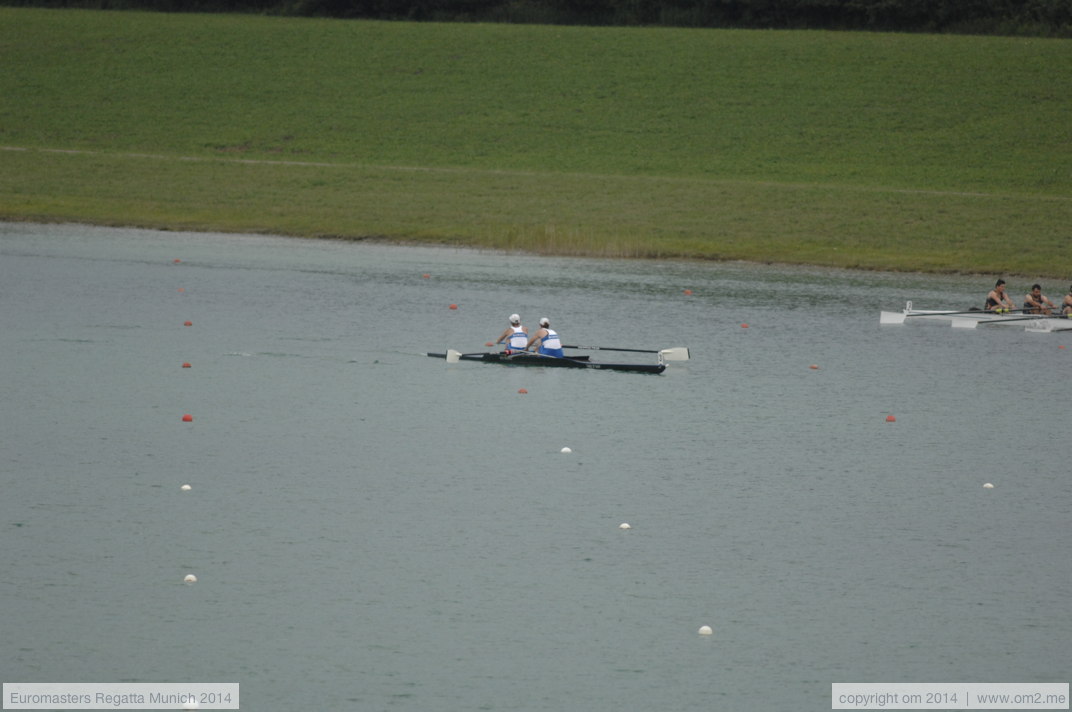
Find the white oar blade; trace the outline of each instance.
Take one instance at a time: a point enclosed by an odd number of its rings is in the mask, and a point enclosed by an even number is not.
[[[972,329],[976,328],[978,324],[978,320],[973,318],[954,318],[951,319],[951,326],[954,328],[967,328]]]
[[[893,324],[904,324],[905,320],[905,313],[900,312],[880,311],[880,325]]]
[[[462,355],[462,353],[456,350],[448,349],[446,353],[446,363],[455,363],[459,362]]]
[[[659,352],[664,359],[668,361],[685,361],[690,359],[689,352],[687,347],[674,347],[672,348],[664,349]]]

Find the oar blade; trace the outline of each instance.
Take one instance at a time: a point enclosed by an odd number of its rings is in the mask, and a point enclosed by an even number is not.
[[[959,318],[955,317],[951,319],[951,326],[954,328],[963,328],[972,329],[976,328],[979,322],[977,319],[969,318]]]
[[[462,353],[456,350],[448,349],[446,353],[446,363],[459,363]]]
[[[662,349],[659,353],[665,361],[687,361],[690,357],[688,347],[671,347],[673,348]]]
[[[880,325],[884,325],[905,324],[905,313],[901,312],[881,311],[880,314]]]

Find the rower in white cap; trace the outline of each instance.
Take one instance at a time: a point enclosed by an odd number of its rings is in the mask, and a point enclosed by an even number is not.
[[[558,334],[550,328],[550,320],[546,317],[542,317],[539,321],[541,328],[528,341],[526,348],[530,347],[538,341],[540,344],[538,353],[545,355],[563,358],[564,354],[561,342]]]
[[[509,316],[509,325],[494,344],[488,343],[489,346],[506,343],[505,353],[511,353],[515,351],[523,351],[527,348],[528,340],[528,329],[521,324],[521,317],[516,313]]]

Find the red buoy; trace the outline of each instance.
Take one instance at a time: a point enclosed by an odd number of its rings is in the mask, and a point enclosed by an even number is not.
[[[449,307],[449,309],[453,310],[457,310],[458,309],[458,305],[456,304],[451,304]]]
[[[749,325],[746,323],[742,323],[741,326],[743,328],[749,328]]]
[[[818,370],[819,368],[819,366],[815,364],[813,364],[808,367],[813,370]]]
[[[185,321],[184,324],[184,326],[188,327],[192,326],[192,322],[190,321]]]
[[[182,421],[185,422],[192,422],[194,417],[190,414],[184,414],[182,417]]]
[[[430,278],[430,274],[424,273],[426,274],[422,274],[422,278],[424,279],[428,279]]]
[[[191,368],[191,363],[187,362],[185,362],[182,364],[182,368],[186,369]]]
[[[528,393],[527,389],[523,388],[520,388],[518,391],[519,394],[526,394]]]
[[[688,296],[693,294],[691,293],[693,293],[691,289],[685,289],[683,294]]]
[[[886,418],[886,422],[896,422],[896,418],[892,415],[888,415]]]

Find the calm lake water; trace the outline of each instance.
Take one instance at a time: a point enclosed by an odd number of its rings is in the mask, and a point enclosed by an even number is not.
[[[84,227],[0,224],[0,387],[4,406],[0,509],[4,682],[238,682],[244,710],[829,710],[831,682],[1068,682],[1072,641],[1072,492],[1068,441],[1072,334],[878,325],[881,309],[969,307],[980,302],[995,278],[942,277],[724,264],[538,258],[476,251]],[[658,375],[444,363],[425,351],[479,351],[502,331],[512,311],[532,327],[546,314],[566,343],[651,349],[688,346],[693,358]],[[591,351],[594,360],[649,360],[649,356]],[[1017,301],[1030,284],[1012,283]]]

